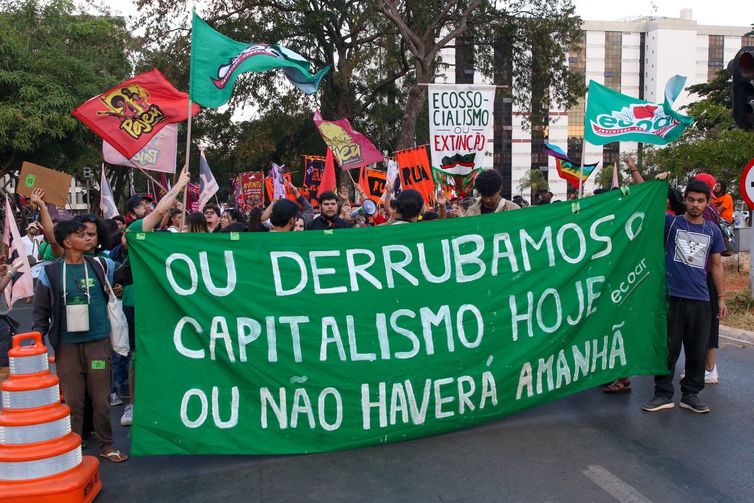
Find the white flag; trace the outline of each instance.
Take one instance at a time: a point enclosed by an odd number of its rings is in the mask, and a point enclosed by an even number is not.
[[[100,192],[100,207],[103,213],[103,219],[110,219],[119,215],[110,186],[105,173],[105,169],[103,164],[101,173]]]
[[[286,197],[285,182],[284,180],[283,169],[284,166],[279,166],[273,162],[271,170],[271,175],[273,183],[274,192],[273,199],[276,200]]]
[[[198,204],[198,211],[202,211],[204,207],[219,189],[219,187],[213,175],[207,162],[203,150],[200,153],[200,192]]]
[[[21,266],[17,270],[16,274],[13,279],[6,287],[4,293],[8,306],[12,307],[16,300],[33,296],[34,290],[31,269],[28,259],[23,246],[11,205],[6,196],[5,213],[6,217],[4,227],[3,242],[6,247],[8,255],[8,260],[10,265],[21,262]]]

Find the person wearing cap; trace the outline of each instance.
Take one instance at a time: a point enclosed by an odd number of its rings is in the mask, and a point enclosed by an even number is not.
[[[707,281],[710,294],[711,321],[709,337],[709,347],[707,353],[705,369],[705,384],[715,384],[719,383],[719,375],[716,363],[716,357],[719,344],[719,320],[718,316],[719,312],[717,304],[717,289],[713,280],[709,264],[707,264]],[[713,197],[703,214],[704,220],[720,228],[721,220],[721,215],[715,207],[714,189],[719,185],[715,178],[711,174],[705,173],[696,174],[694,179],[704,182],[711,189]],[[725,242],[725,235],[723,233],[723,238]],[[727,248],[728,243],[725,243]]]
[[[147,194],[135,194],[128,199],[126,203],[126,219],[129,224],[141,219],[150,214],[155,208],[153,200],[151,196]]]
[[[122,237],[121,244],[117,257],[122,264],[115,277],[113,286],[121,285],[123,290],[122,299],[123,310],[129,325],[129,343],[131,350],[131,359],[129,371],[129,380],[130,403],[125,406],[120,422],[122,426],[131,426],[132,422],[134,395],[134,354],[136,346],[133,280],[130,263],[128,256],[126,234],[130,232],[152,232],[168,213],[177,197],[182,193],[190,178],[187,171],[182,171],[177,182],[162,198],[155,207],[152,203],[152,199],[142,194],[131,197],[126,204],[127,215],[130,225]]]
[[[44,239],[41,233],[41,224],[35,221],[28,224],[26,228],[26,235],[21,238],[24,248],[25,255],[29,258],[30,265],[34,266],[40,259],[39,250],[40,245]],[[36,278],[39,274],[39,269],[32,268],[33,277]]]

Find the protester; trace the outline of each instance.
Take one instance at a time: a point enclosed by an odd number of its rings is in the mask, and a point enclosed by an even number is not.
[[[128,322],[130,354],[129,376],[128,378],[130,399],[119,422],[123,426],[132,426],[133,404],[135,399],[134,364],[136,351],[134,298],[133,279],[128,252],[126,235],[131,232],[152,232],[155,227],[172,208],[176,199],[190,180],[188,172],[184,170],[179,176],[177,183],[165,194],[156,206],[152,205],[150,199],[142,196],[131,208],[127,214],[133,219],[127,230],[122,237],[121,246],[114,249],[113,257],[118,259],[122,265],[117,272],[117,278],[114,285],[114,289],[118,286],[122,287],[122,301],[123,311]],[[145,199],[151,204],[145,205],[141,204]]]
[[[709,340],[705,369],[705,383],[710,384],[715,384],[719,383],[719,375],[716,363],[716,357],[719,344],[719,321],[718,316],[719,312],[716,300],[717,290],[712,277],[709,261],[706,266],[707,276],[707,283],[710,294],[710,311],[711,309]],[[714,205],[710,203],[703,213],[703,218],[708,222],[721,229],[724,243],[727,245],[725,233],[721,226],[722,221],[720,215]],[[714,194],[714,189],[718,184],[712,175],[705,173],[695,175],[695,179],[703,181],[710,189]]]
[[[268,232],[270,229],[262,223],[261,218],[263,211],[260,207],[254,207],[251,211],[249,215],[248,230],[250,232]]]
[[[109,403],[111,372],[110,326],[107,309],[106,275],[111,282],[115,266],[110,259],[84,256],[93,249],[94,236],[89,232],[84,222],[75,219],[58,223],[55,229],[56,241],[63,245],[65,256],[46,265],[41,272],[34,298],[32,330],[39,332],[46,336],[56,355],[57,372],[66,403],[71,409],[71,426],[73,431],[83,436],[84,410],[85,396],[87,391],[92,403],[94,428],[100,447],[100,456],[114,462],[123,462],[129,457],[113,447]]]
[[[202,212],[206,220],[206,224],[209,232],[214,232],[219,229],[221,214],[220,208],[215,204],[211,203],[204,206]],[[190,225],[187,217],[187,226]],[[201,231],[188,231],[191,232],[203,232]]]
[[[285,232],[292,231],[296,224],[296,215],[298,214],[299,210],[298,206],[293,202],[287,199],[281,199],[275,203],[270,217],[270,221],[272,225],[272,232]]]
[[[187,215],[186,220],[186,232],[193,233],[207,233],[211,232],[209,228],[208,222],[205,215],[201,212],[192,212]],[[212,211],[208,212],[212,214]]]
[[[236,223],[240,223],[241,225],[245,225],[245,220],[241,212],[234,208],[228,208],[223,213],[220,219],[220,227],[223,231],[227,225]]]
[[[318,199],[319,205],[321,212],[319,216],[311,221],[307,226],[307,230],[323,230],[335,228],[351,228],[352,225],[339,216],[338,197],[335,193],[328,191],[321,194]]]
[[[727,193],[727,187],[726,183],[722,181],[718,181],[714,186],[713,191],[714,196],[712,200],[713,205],[719,214],[721,219],[725,220],[728,224],[733,222],[733,216],[734,204],[731,195]]]
[[[151,213],[155,207],[152,197],[146,194],[136,194],[129,198],[126,203],[126,221],[128,224],[143,218]]]
[[[169,225],[166,230],[173,233],[177,233],[181,232],[183,226],[182,222],[183,218],[183,213],[182,209],[178,208],[172,208],[168,214],[168,221]]]
[[[707,413],[711,409],[699,399],[698,394],[704,387],[705,358],[708,346],[710,319],[710,294],[707,286],[706,263],[710,261],[711,271],[717,292],[719,310],[721,319],[727,314],[727,307],[723,298],[723,271],[721,257],[724,245],[720,229],[703,219],[703,213],[710,203],[711,191],[705,183],[698,180],[691,180],[684,191],[686,214],[678,216],[666,216],[665,231],[666,248],[665,252],[666,278],[669,294],[668,333],[668,366],[669,374],[656,376],[654,397],[641,408],[646,411],[653,412],[675,407],[673,396],[674,392],[673,379],[676,364],[683,344],[685,357],[685,374],[681,381],[682,396],[680,406],[696,413]]]
[[[18,327],[18,323],[9,316],[10,308],[6,301],[6,297],[0,293],[0,384],[9,377],[9,361],[8,352],[12,346],[12,337],[15,333]],[[5,264],[6,260],[5,256],[0,256],[0,292],[3,292],[15,275],[16,269],[11,265]]]
[[[421,193],[413,189],[408,189],[400,192],[395,199],[396,203],[396,217],[393,223],[395,225],[416,222],[421,214],[424,207],[424,201]]]
[[[493,170],[485,170],[478,174],[475,180],[475,189],[479,194],[465,211],[459,211],[461,207],[456,206],[456,211],[463,216],[471,216],[483,214],[496,213],[511,210],[520,209],[519,205],[505,199],[501,195],[503,180],[499,173]]]

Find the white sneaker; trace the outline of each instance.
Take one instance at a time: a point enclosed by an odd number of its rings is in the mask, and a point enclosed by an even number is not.
[[[121,426],[132,426],[133,406],[134,405],[130,404],[125,406],[124,412],[120,420]]]
[[[705,383],[708,384],[716,384],[719,382],[719,378],[717,370],[716,365],[715,365],[712,370],[709,371],[705,370]]]
[[[121,405],[125,402],[119,397],[117,393],[111,393],[110,396],[110,406],[116,406]]]

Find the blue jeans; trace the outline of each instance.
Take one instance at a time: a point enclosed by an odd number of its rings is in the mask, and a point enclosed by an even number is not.
[[[122,356],[114,352],[112,354],[112,388],[111,392],[122,396],[128,393],[128,371],[130,356]]]

